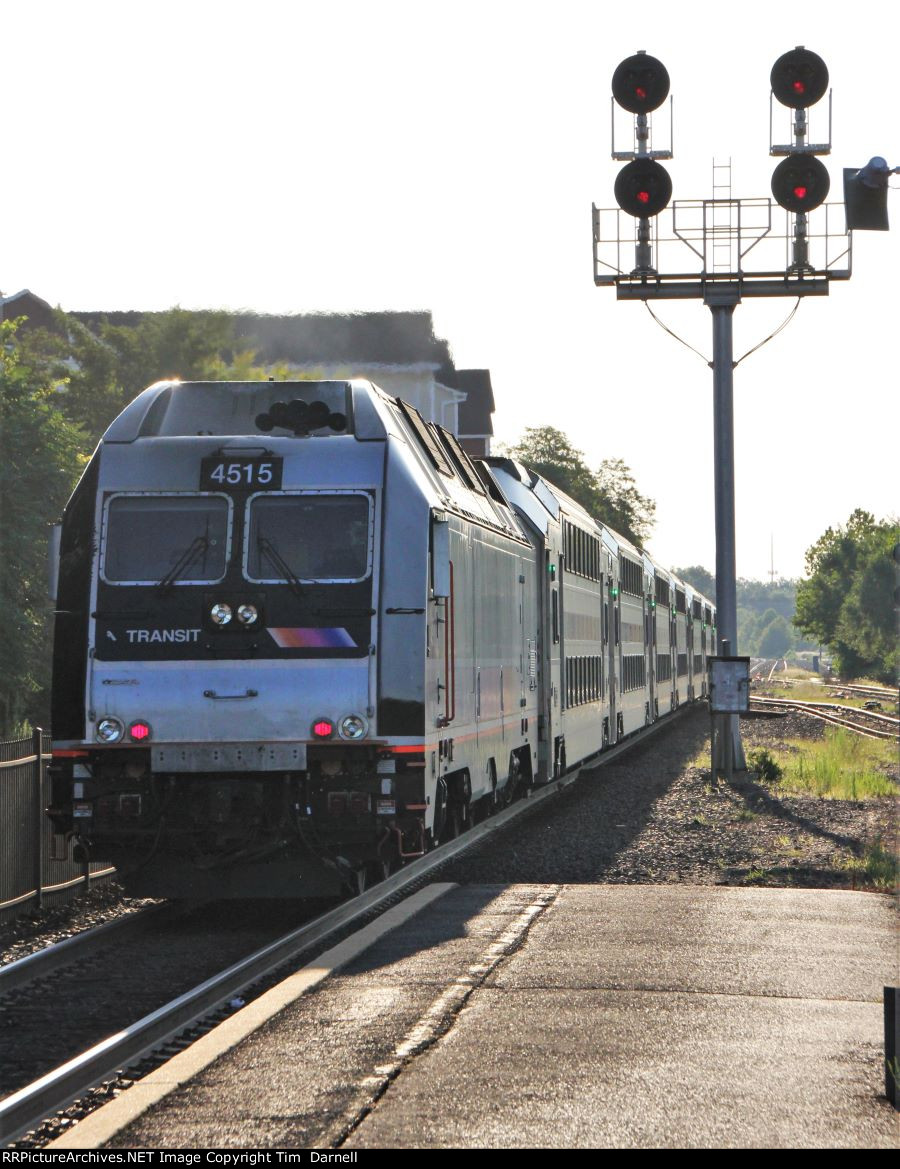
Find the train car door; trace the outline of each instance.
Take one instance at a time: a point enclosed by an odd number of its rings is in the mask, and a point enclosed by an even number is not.
[[[620,673],[618,663],[620,648],[620,620],[618,590],[612,571],[608,578],[608,585],[605,606],[605,624],[608,637],[608,673],[609,695],[609,744],[616,743],[618,736],[618,689]]]
[[[536,645],[538,706],[537,751],[537,773],[543,783],[552,779],[552,765],[551,746],[558,715],[553,705],[554,652],[558,660],[558,649],[553,642],[552,588],[550,580],[551,551],[543,548],[536,557],[537,579],[537,603],[540,615],[538,623]]]
[[[540,594],[546,598],[544,628],[545,644],[542,659],[543,664],[542,693],[542,726],[540,760],[542,773],[552,780],[559,769],[561,751],[564,740],[561,666],[562,654],[562,610],[559,571],[561,552],[559,545],[559,530],[550,532],[550,546],[545,551],[544,583]]]
[[[429,655],[435,663],[435,704],[437,726],[447,727],[455,716],[454,640],[455,636],[453,603],[454,575],[450,544],[450,524],[433,516],[432,523],[432,600],[429,628]]]
[[[651,579],[649,590],[645,588],[644,608],[645,642],[645,652],[648,686],[649,707],[648,714],[648,721],[652,721],[656,716],[657,703],[656,676],[656,628],[655,611],[653,601],[653,584]]]

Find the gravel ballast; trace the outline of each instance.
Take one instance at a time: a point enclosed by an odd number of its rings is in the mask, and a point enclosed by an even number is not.
[[[818,888],[865,888],[855,863],[867,845],[879,840],[892,848],[895,830],[895,800],[887,798],[853,802],[782,794],[745,773],[731,783],[710,781],[708,712],[698,708],[680,716],[674,725],[620,758],[586,772],[550,807],[447,865],[441,876],[459,882],[636,883],[673,883],[786,886]],[[779,718],[742,720],[742,738],[746,749],[783,747],[788,739],[821,738],[824,724],[808,715],[793,713]]]

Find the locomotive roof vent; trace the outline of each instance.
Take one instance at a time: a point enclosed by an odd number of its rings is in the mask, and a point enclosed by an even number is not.
[[[321,400],[308,402],[301,398],[296,398],[288,402],[276,401],[269,407],[268,411],[259,413],[255,420],[256,428],[269,434],[276,426],[290,430],[297,436],[306,435],[315,430],[328,429],[341,433],[347,429],[347,417],[345,413],[332,410],[329,404]]]

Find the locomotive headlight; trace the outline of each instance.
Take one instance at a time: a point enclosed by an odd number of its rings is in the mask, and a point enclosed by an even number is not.
[[[344,717],[339,724],[339,733],[341,737],[347,740],[358,740],[363,738],[367,732],[367,724],[365,719],[358,715],[353,714]]]
[[[122,737],[124,733],[124,725],[119,719],[111,717],[107,717],[98,721],[96,728],[96,738],[103,743],[114,743],[119,741]]]
[[[216,625],[221,627],[229,623],[232,618],[232,609],[228,604],[222,603],[218,603],[213,605],[210,611],[210,619]]]
[[[258,610],[253,604],[241,604],[237,610],[237,617],[240,623],[246,626],[254,624],[258,619]]]

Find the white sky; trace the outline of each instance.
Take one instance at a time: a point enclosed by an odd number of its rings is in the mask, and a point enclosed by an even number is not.
[[[642,48],[666,62],[675,100],[674,198],[710,198],[712,158],[732,157],[734,196],[769,195],[769,70],[778,55],[802,43],[826,59],[834,92],[832,198],[841,199],[841,167],[862,165],[875,153],[900,164],[892,7],[833,5],[620,4],[385,1],[277,2],[0,0],[0,42],[4,103],[0,289],[27,288],[67,309],[239,308],[283,312],[430,308],[460,367],[490,367],[497,398],[496,438],[515,442],[525,426],[557,425],[595,465],[605,456],[623,457],[659,508],[651,549],[664,563],[714,565],[711,370],[656,326],[641,304],[617,303],[613,291],[592,286],[590,203],[610,207],[617,164],[610,160],[610,77],[619,60]],[[900,198],[891,197],[892,233],[856,233],[853,280],[833,285],[830,298],[806,298],[789,328],[735,371],[738,575],[765,578],[773,536],[776,572],[800,575],[805,548],[859,505],[882,517],[897,510],[896,282],[900,249]],[[735,357],[769,334],[795,302],[747,301],[735,310]],[[699,303],[660,302],[654,311],[705,354],[711,355],[711,314]],[[789,114],[777,106],[776,141],[789,141]]]

